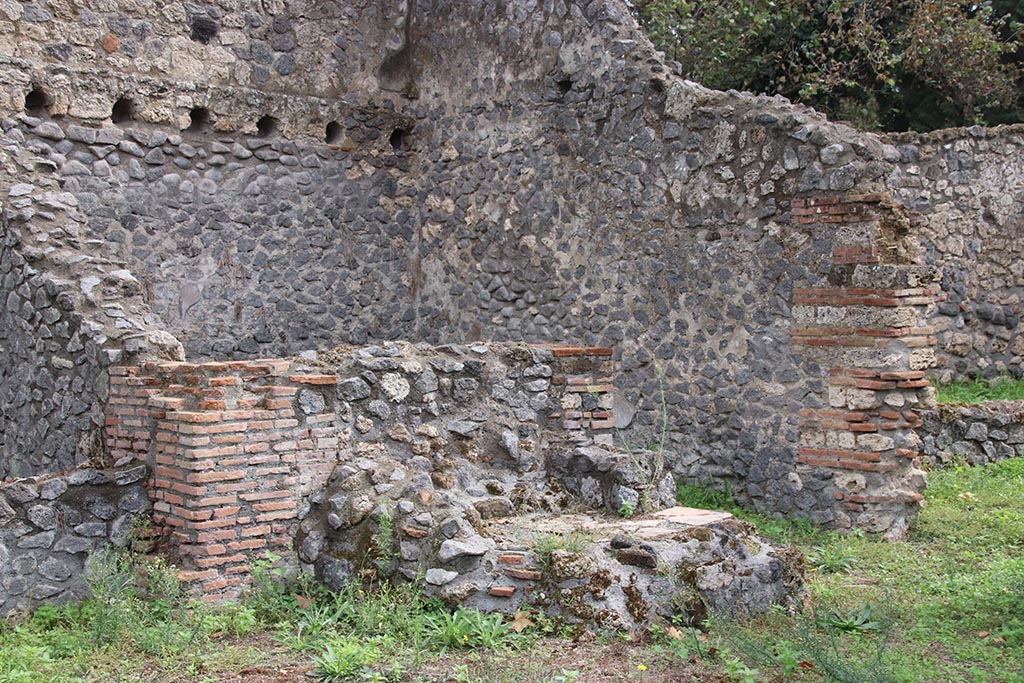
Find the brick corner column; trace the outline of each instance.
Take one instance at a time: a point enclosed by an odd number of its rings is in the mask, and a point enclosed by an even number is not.
[[[306,386],[327,388],[337,380],[332,376],[290,375],[291,362],[279,359],[253,361],[193,363],[145,363],[137,367],[115,368],[111,373],[111,400],[108,409],[107,434],[118,453],[130,451],[149,460],[153,470],[150,486],[154,507],[153,518],[182,567],[181,578],[192,584],[205,600],[237,597],[248,582],[250,559],[269,551],[290,559],[301,496],[323,479],[338,457],[335,415],[306,415],[297,410],[297,394]]]
[[[928,321],[938,294],[934,268],[913,264],[900,224],[907,219],[904,211],[891,205],[885,195],[853,195],[845,197],[812,198],[794,201],[794,222],[811,224],[815,230],[831,231],[833,271],[821,286],[794,288],[792,342],[802,355],[819,363],[826,373],[822,394],[810,397],[800,416],[800,441],[797,456],[797,474],[820,468],[830,472],[837,526],[901,536],[919,508],[926,479],[920,465],[919,411],[934,406],[934,391],[927,378],[926,370],[934,365],[936,338]]]

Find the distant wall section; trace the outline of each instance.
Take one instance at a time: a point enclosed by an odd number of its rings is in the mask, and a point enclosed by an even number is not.
[[[927,411],[922,416],[924,423],[921,431],[923,439],[923,453],[928,462],[936,466],[965,461],[973,465],[983,465],[1012,457],[1024,457],[1024,401],[994,401],[971,406],[941,406],[936,410]]]
[[[83,211],[82,241],[99,246],[138,279],[142,300],[198,361],[284,356],[337,344],[404,338],[431,342],[505,340],[614,346],[618,362],[616,420],[625,438],[643,444],[664,437],[677,475],[730,488],[751,507],[836,524],[834,472],[821,468],[813,489],[790,479],[800,463],[801,409],[826,407],[830,367],[797,347],[796,290],[831,286],[849,275],[850,264],[835,262],[836,247],[873,240],[859,225],[794,221],[796,201],[880,192],[891,169],[882,142],[778,98],[714,92],[677,78],[640,33],[623,2],[522,2],[500,3],[408,3],[409,12],[323,19],[360,58],[342,90],[274,77],[264,83],[221,72],[216,60],[189,59],[197,45],[171,51],[180,61],[142,71],[106,56],[90,67],[75,48],[65,66],[31,45],[6,76],[27,89],[37,83],[55,99],[8,119],[17,148],[35,155]],[[297,53],[321,56],[313,72],[336,69],[335,54],[314,31],[295,34]],[[195,43],[182,24],[153,19],[155,9],[142,5],[129,20]],[[243,20],[244,11],[224,6],[219,26]],[[310,13],[300,6],[280,9],[294,26]],[[103,82],[89,110],[70,106]],[[135,114],[113,116],[118,99],[132,99]],[[208,45],[227,50],[226,33],[216,33]],[[206,107],[210,126],[192,116]],[[886,370],[905,371],[902,357]]]
[[[938,338],[936,374],[942,381],[978,376],[992,377],[1006,372],[1020,377],[1024,363],[1024,326],[1020,325],[1024,306],[1024,262],[1021,258],[1021,245],[1024,240],[1024,126],[1008,126],[987,130],[982,127],[890,136],[892,158],[899,160],[888,181],[896,197],[916,214],[915,235],[920,243],[922,260],[942,268],[941,301],[934,322]]]

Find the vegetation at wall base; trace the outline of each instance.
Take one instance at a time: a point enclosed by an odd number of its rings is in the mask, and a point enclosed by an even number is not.
[[[399,682],[573,683],[694,681],[712,683],[809,681],[1024,683],[1024,459],[1010,459],[984,467],[954,467],[931,473],[926,506],[906,543],[889,543],[865,534],[824,531],[803,522],[768,518],[742,511],[727,492],[682,485],[682,503],[724,508],[755,523],[773,542],[797,544],[808,558],[808,599],[797,609],[777,609],[748,623],[711,618],[701,632],[681,622],[652,626],[646,634],[594,634],[525,609],[514,620],[467,609],[450,610],[435,600],[425,600],[414,587],[356,586],[334,593],[306,578],[291,576],[269,558],[254,560],[256,584],[240,604],[215,606],[194,602],[179,589],[173,569],[157,560],[116,553],[90,559],[90,579],[96,598],[78,605],[46,606],[0,625],[0,683],[72,682],[293,683],[298,680]]]
[[[1024,380],[1006,376],[1002,376],[992,380],[980,379],[947,383],[936,387],[936,401],[941,404],[965,404],[969,405],[1000,400],[1024,400]]]

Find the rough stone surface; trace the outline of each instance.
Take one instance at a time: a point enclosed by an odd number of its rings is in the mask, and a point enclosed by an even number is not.
[[[774,604],[786,604],[799,597],[803,581],[803,559],[791,549],[775,549],[756,536],[752,527],[726,514],[681,508],[671,508],[630,520],[580,514],[552,515],[530,515],[488,526],[488,532],[496,539],[497,549],[484,556],[478,570],[450,582],[447,590],[455,592],[459,586],[474,585],[481,588],[465,598],[464,603],[486,610],[513,612],[525,605],[540,605],[547,612],[570,620],[630,630],[653,621],[663,622],[684,617],[696,624],[713,611],[742,617],[762,613]],[[567,539],[564,546],[541,552],[530,549],[556,538]]]
[[[97,484],[95,471],[84,477],[77,471],[62,475],[25,479],[0,485],[0,617],[37,606],[42,601],[65,601],[87,596],[85,565],[90,553],[101,552],[112,543],[116,545],[132,527],[134,515],[147,516],[151,507],[146,491],[132,473],[144,465],[114,469]],[[114,519],[102,512],[106,509],[116,510],[119,504],[131,512]],[[38,489],[43,495],[39,498],[29,498],[24,492]]]
[[[943,382],[974,377],[994,377],[1006,373],[1020,377],[1024,371],[1024,328],[1020,325],[1024,304],[1024,273],[1019,256],[1020,228],[1024,219],[1024,126],[1016,125],[992,129],[974,128],[889,136],[892,154],[899,160],[886,179],[896,199],[916,213],[914,229],[923,261],[941,267],[943,301],[939,304],[934,320],[937,335],[938,379]]]
[[[939,466],[955,462],[966,462],[973,465],[981,465],[1013,457],[1024,457],[1024,401],[995,401],[972,406],[941,406],[937,409],[922,413],[923,426],[921,430],[923,457],[932,465]]]
[[[318,347],[399,338],[440,342],[486,339],[614,345],[622,362],[617,399],[632,442],[666,441],[672,473],[694,480],[727,480],[742,503],[799,516],[835,503],[829,485],[794,497],[786,477],[798,468],[799,410],[824,404],[827,366],[794,346],[793,291],[848,277],[851,264],[834,264],[837,249],[878,238],[873,222],[813,227],[797,198],[895,189],[895,158],[884,143],[777,98],[713,92],[682,80],[655,54],[619,0],[487,5],[362,2],[337,9],[303,1],[273,10],[286,20],[280,33],[252,9],[230,1],[197,25],[145,1],[115,15],[104,8],[84,30],[76,13],[64,9],[9,36],[11,62],[2,66],[3,154],[16,195],[5,208],[6,256],[23,274],[0,281],[10,368],[3,368],[5,467],[27,473],[84,462],[102,411],[103,373],[112,353],[180,356],[179,337],[195,359],[274,357]],[[64,288],[55,292],[94,335],[91,345],[46,328],[45,317],[61,313],[26,288],[23,262]],[[390,384],[391,360],[380,357],[364,368],[387,388],[373,415],[383,421],[407,388]],[[67,373],[54,373],[55,393],[43,368],[71,363],[83,373],[77,389]],[[54,66],[46,47],[71,34],[81,37]],[[47,105],[26,117],[24,96],[35,86],[45,90]],[[77,418],[41,428],[59,398]],[[110,120],[113,103],[122,96],[133,100],[130,120]],[[458,378],[457,399],[473,401],[477,376]],[[537,374],[524,391],[542,393],[548,378]],[[586,394],[566,411],[590,412]],[[255,124],[267,115],[279,122],[273,130]]]
[[[904,525],[920,501],[919,412],[932,406],[925,372],[940,362],[939,377],[1019,371],[1024,355],[1020,318],[1021,129],[946,131],[922,137],[865,135],[780,98],[716,92],[682,80],[641,34],[622,0],[513,0],[502,3],[313,2],[168,6],[146,0],[123,7],[33,3],[11,9],[19,18],[0,25],[0,474],[6,480],[142,455],[153,465],[155,432],[139,424],[160,411],[176,414],[175,430],[192,435],[209,419],[281,440],[271,455],[249,442],[243,470],[227,464],[219,474],[181,469],[181,477],[262,479],[255,498],[233,501],[271,529],[298,515],[278,491],[310,495],[340,460],[353,468],[346,507],[332,510],[308,500],[311,518],[335,530],[381,525],[380,497],[408,504],[406,478],[431,496],[464,489],[468,514],[437,521],[447,540],[467,541],[468,527],[518,505],[517,477],[547,469],[537,437],[546,418],[572,434],[567,447],[618,445],[637,453],[656,442],[665,463],[640,477],[601,469],[608,458],[595,452],[551,465],[566,482],[561,496],[613,508],[643,507],[668,489],[668,475],[730,488],[739,502],[762,511],[881,531]],[[478,340],[585,345],[613,352],[617,372],[553,370],[551,357],[525,352],[511,377]],[[330,367],[342,343],[365,347],[322,385],[275,375],[288,354]],[[0,500],[0,518],[29,504],[41,525],[65,492],[14,486]],[[450,447],[475,468],[501,462],[492,492],[438,455]],[[119,529],[138,499],[92,503],[88,514]],[[397,339],[461,346],[423,359],[385,342]],[[316,572],[333,584],[356,571],[350,560],[323,560]],[[964,429],[963,442],[984,445],[1002,433],[989,427]],[[210,592],[238,590],[242,578],[219,576],[202,584]],[[230,567],[265,539],[233,539]],[[398,449],[405,475],[372,478]],[[491,594],[482,585],[452,581],[445,595]],[[54,529],[35,528],[17,544],[50,545]],[[203,382],[203,395],[168,390],[171,375],[185,388]],[[420,553],[407,542],[377,558]],[[556,508],[549,489],[526,500]],[[112,115],[119,98],[131,100],[130,116]],[[210,495],[189,501],[208,513]],[[171,498],[156,501],[166,522]],[[323,557],[316,538],[303,552]]]
[[[333,406],[350,425],[382,395],[391,402],[396,386],[411,388],[384,422],[369,419],[370,426],[338,440],[339,455],[324,483],[311,482],[299,509],[295,543],[300,560],[331,585],[360,578],[402,582],[423,580],[425,593],[450,603],[512,613],[526,604],[574,621],[624,629],[681,616],[698,619],[713,611],[752,616],[796,597],[801,589],[801,558],[774,549],[726,513],[674,508],[672,478],[655,451],[627,452],[593,442],[602,430],[579,431],[574,418],[551,420],[549,410],[569,398],[579,398],[580,375],[565,375],[566,370],[583,371],[585,355],[563,356],[564,351],[507,344],[431,347],[398,344],[317,354],[317,375],[295,374],[301,361],[280,374],[308,386],[322,386],[325,397],[338,394],[329,378],[341,385],[357,366],[398,368],[387,383],[370,377],[367,396]],[[418,378],[432,367],[447,375],[436,393],[417,394]],[[522,390],[533,391],[537,375],[545,376],[546,400],[535,405]],[[468,375],[477,378],[471,402],[456,387]],[[565,541],[543,557],[531,548],[551,545],[554,537]],[[601,393],[586,393],[597,404],[610,404]],[[618,518],[628,500],[635,518]],[[473,430],[452,430],[459,423],[472,424]],[[323,426],[326,415],[306,417]]]

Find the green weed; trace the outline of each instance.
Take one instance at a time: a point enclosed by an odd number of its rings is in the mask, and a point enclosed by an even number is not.
[[[561,550],[577,553],[584,552],[591,542],[590,537],[582,532],[571,532],[567,534],[547,534],[535,539],[531,549],[539,565],[545,570],[550,568],[552,551]]]
[[[848,633],[860,633],[876,631],[881,631],[886,628],[888,622],[887,618],[879,613],[878,607],[870,603],[865,603],[856,608],[848,610],[838,609],[831,609],[818,614],[815,621],[820,628],[833,630]]]
[[[714,509],[735,512],[741,510],[735,502],[728,487],[723,492],[707,486],[679,482],[676,488],[676,501],[683,506],[704,509]]]
[[[325,599],[329,594],[328,588],[303,572],[292,574],[279,555],[268,552],[261,557],[250,560],[252,582],[248,591],[243,597],[246,604],[252,609],[259,620],[265,623],[271,624],[298,620],[304,613],[305,607],[312,602]]]
[[[938,403],[947,404],[975,404],[997,400],[1024,400],[1024,380],[1011,378],[1005,375],[993,380],[980,379],[969,381],[953,382],[936,387],[936,399]]]
[[[757,683],[761,680],[761,672],[744,664],[739,658],[732,656],[724,659],[723,671],[730,680],[736,683]]]
[[[312,678],[329,683],[354,679],[368,673],[369,667],[380,658],[380,653],[371,645],[364,644],[349,638],[336,637],[324,644],[322,653],[313,658],[314,668],[311,672]]]
[[[382,502],[374,514],[376,529],[373,534],[369,555],[378,574],[382,576],[387,576],[391,574],[397,555],[395,545],[393,513],[388,503]]]
[[[442,650],[479,648],[494,649],[510,645],[516,640],[517,634],[505,623],[502,614],[486,614],[472,609],[460,608],[452,612],[439,612],[426,616],[426,640],[431,647]]]
[[[844,543],[839,542],[826,546],[814,546],[807,555],[807,560],[816,571],[826,573],[842,573],[849,572],[857,561],[856,557],[852,555]]]

